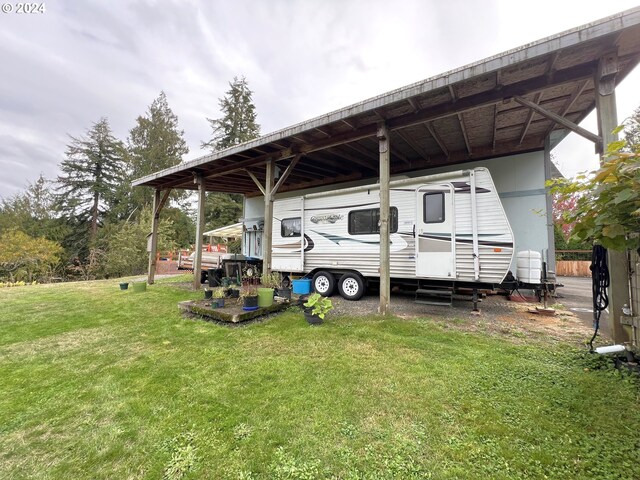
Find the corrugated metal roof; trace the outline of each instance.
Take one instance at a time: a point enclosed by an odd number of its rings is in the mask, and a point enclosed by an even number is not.
[[[600,57],[613,50],[617,50],[618,60],[617,82],[621,81],[640,61],[640,6],[555,35],[416,83],[392,91],[263,136],[249,142],[186,162],[137,180],[133,184],[162,188],[196,188],[192,177],[197,174],[205,176],[207,190],[258,194],[258,188],[244,170],[248,168],[262,182],[264,178],[262,165],[272,159],[284,168],[296,154],[305,154],[280,191],[375,177],[378,163],[376,133],[379,123],[384,121],[391,132],[392,174],[420,169],[542,149],[547,136],[562,137],[565,128],[509,99],[519,95],[577,124],[595,107],[594,77]]]

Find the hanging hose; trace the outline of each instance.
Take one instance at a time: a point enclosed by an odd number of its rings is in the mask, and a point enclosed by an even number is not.
[[[594,318],[594,333],[590,341],[590,353],[594,352],[593,344],[598,332],[601,312],[607,308],[609,303],[607,289],[610,284],[609,272],[607,262],[607,249],[599,245],[594,245],[592,252],[592,262],[590,268],[592,275],[593,314]]]

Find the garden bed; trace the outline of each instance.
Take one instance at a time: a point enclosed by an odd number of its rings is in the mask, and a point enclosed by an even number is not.
[[[244,311],[242,307],[242,299],[235,299],[227,298],[225,302],[225,307],[219,308],[211,308],[212,300],[182,301],[178,305],[183,312],[200,317],[206,320],[229,323],[241,323],[284,310],[292,304],[286,302],[280,303],[274,302],[274,304],[268,307],[261,307],[256,310],[250,311]]]

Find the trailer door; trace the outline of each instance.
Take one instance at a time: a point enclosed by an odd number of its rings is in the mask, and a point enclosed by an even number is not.
[[[456,275],[455,266],[455,223],[453,187],[449,184],[442,185],[426,185],[418,188],[416,198],[417,202],[415,227],[416,247],[416,276],[422,278],[449,279],[455,279]]]

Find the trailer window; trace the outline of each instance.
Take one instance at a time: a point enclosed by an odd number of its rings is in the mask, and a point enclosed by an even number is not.
[[[281,220],[281,237],[301,237],[301,217],[285,219]]]
[[[425,193],[423,199],[424,204],[423,207],[423,222],[427,224],[432,223],[443,223],[445,220],[444,197],[444,192],[434,192],[430,193]]]
[[[348,231],[350,235],[371,234],[377,234],[380,232],[379,219],[379,209],[368,209],[364,210],[358,210],[349,212]],[[390,207],[390,233],[396,233],[398,229],[398,211],[396,207]]]

